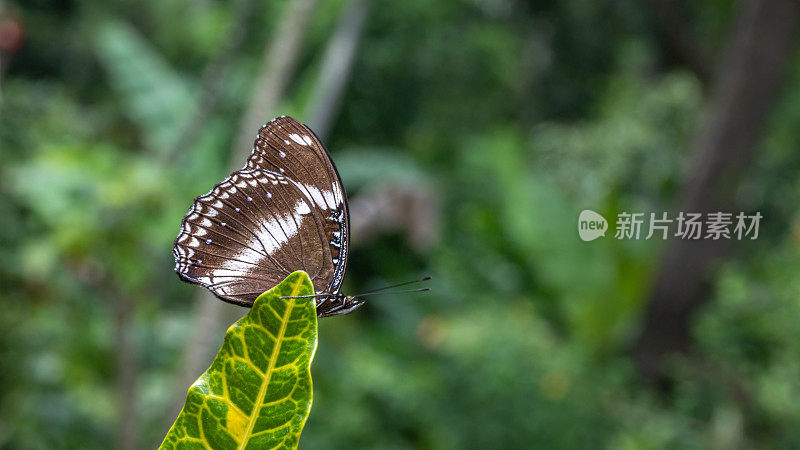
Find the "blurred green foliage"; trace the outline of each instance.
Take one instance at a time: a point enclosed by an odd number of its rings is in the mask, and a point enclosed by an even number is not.
[[[315,404],[301,443],[310,448],[798,448],[800,440],[800,341],[796,324],[800,309],[798,201],[800,197],[800,60],[794,62],[789,82],[738,200],[765,216],[760,240],[737,242],[733,258],[719,270],[715,299],[695,321],[693,352],[672,362],[675,388],[663,394],[639,382],[627,353],[640,324],[642,302],[659,256],[659,242],[601,239],[590,244],[579,241],[574,226],[579,211],[588,207],[612,218],[620,211],[668,211],[689,163],[686,152],[710,91],[699,77],[664,55],[647,2],[519,2],[492,0],[446,2],[374,0],[341,109],[327,142],[351,197],[382,180],[416,180],[434,190],[441,218],[434,242],[422,251],[412,251],[401,233],[388,233],[352,248],[345,289],[349,293],[425,274],[435,275],[431,296],[376,298],[353,315],[321,321],[319,351],[313,368]],[[108,448],[113,444],[120,399],[115,381],[116,326],[120,313],[129,320],[137,356],[136,409],[141,447],[154,447],[166,433],[176,380],[193,323],[195,287],[181,284],[172,272],[171,243],[191,200],[226,175],[228,152],[263,52],[286,2],[258,4],[244,22],[236,22],[235,5],[220,1],[29,1],[4,3],[25,28],[26,43],[4,66],[0,115],[0,282],[2,286],[0,325],[0,449]],[[320,2],[282,112],[303,117],[323,51],[345,1]],[[232,31],[242,28],[246,39],[233,56],[216,105],[190,137],[182,133],[198,113],[202,73]],[[729,2],[706,0],[686,5],[688,17],[709,52],[718,53],[731,17]]]

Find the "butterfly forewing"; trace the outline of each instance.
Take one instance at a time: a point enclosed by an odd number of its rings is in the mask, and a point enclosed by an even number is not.
[[[338,292],[342,282],[347,258],[349,235],[349,213],[345,193],[338,173],[326,149],[314,133],[305,125],[288,116],[284,116],[275,119],[262,127],[257,134],[252,153],[245,167],[252,169],[258,168],[280,173],[295,181],[324,217],[323,221],[334,266],[334,276],[326,292]]]
[[[284,117],[271,122],[260,130],[253,153],[243,169],[234,173],[212,189],[208,194],[198,197],[184,219],[173,249],[176,262],[176,271],[182,279],[206,286],[219,297],[229,302],[250,306],[257,296],[274,286],[294,270],[304,270],[309,274],[317,292],[338,292],[346,261],[348,221],[346,201],[339,177],[325,149],[307,128],[290,118]],[[292,139],[291,134],[308,137],[312,144],[302,138],[303,146]],[[284,145],[279,153],[270,153],[279,138]],[[284,134],[293,144],[285,145]]]

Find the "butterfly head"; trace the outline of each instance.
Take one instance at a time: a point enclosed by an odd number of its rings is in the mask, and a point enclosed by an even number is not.
[[[302,296],[290,296],[280,297],[283,299],[291,299],[314,298],[318,317],[324,317],[348,314],[363,305],[366,302],[353,296],[345,295],[340,292],[334,293],[320,292],[315,294]]]
[[[345,295],[341,293],[338,293],[329,297],[322,297],[317,299],[317,312],[319,317],[326,317],[336,315],[343,315],[348,314],[362,306],[366,301],[356,298],[355,296]]]

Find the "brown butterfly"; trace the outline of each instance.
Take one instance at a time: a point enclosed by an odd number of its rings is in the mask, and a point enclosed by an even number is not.
[[[350,224],[347,198],[338,172],[328,152],[314,133],[306,126],[286,115],[268,122],[259,130],[251,154],[243,168],[233,173],[206,194],[197,197],[181,224],[180,232],[174,243],[175,271],[182,280],[204,286],[224,301],[250,307],[260,294],[273,287],[296,269],[308,272],[316,292],[317,313],[320,317],[349,313],[364,304],[363,300],[339,293],[347,262]],[[358,296],[376,294],[382,289]]]

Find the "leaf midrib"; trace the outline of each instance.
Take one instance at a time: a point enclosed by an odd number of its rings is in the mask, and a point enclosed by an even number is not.
[[[293,307],[293,303],[287,305],[284,316],[282,317],[281,326],[278,335],[276,336],[275,343],[265,376],[265,380],[260,389],[250,417],[246,431],[240,444],[237,450],[243,450],[248,442],[258,416],[258,412],[255,408],[260,408],[266,395],[267,390],[277,359],[286,329],[288,322],[288,318]],[[298,287],[301,283],[297,283],[292,287],[292,292],[290,296],[296,296],[299,290]]]

